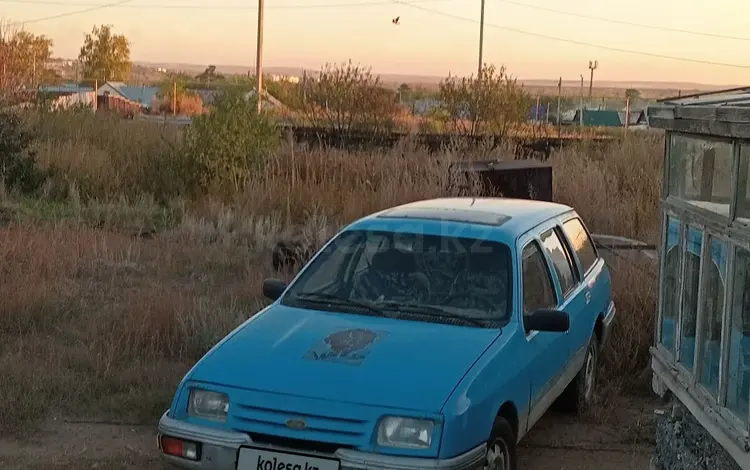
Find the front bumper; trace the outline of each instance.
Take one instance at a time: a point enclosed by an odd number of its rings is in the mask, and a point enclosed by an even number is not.
[[[602,337],[600,340],[600,346],[605,346],[610,338],[613,325],[613,321],[615,317],[616,313],[616,309],[614,301],[610,301],[607,312],[603,320],[602,325]]]
[[[204,470],[235,470],[239,446],[255,445],[249,435],[242,433],[216,430],[190,424],[170,418],[165,411],[159,422],[158,429],[159,443],[163,435],[201,443],[201,457],[199,461],[192,461],[162,453],[162,457],[175,467],[190,470],[197,469]],[[346,449],[340,449],[328,456],[340,460],[340,469],[365,470],[478,470],[483,468],[486,454],[486,444],[482,444],[464,454],[448,459],[439,459],[404,457],[369,453]],[[269,446],[264,446],[271,450],[300,452],[293,449],[286,449]]]

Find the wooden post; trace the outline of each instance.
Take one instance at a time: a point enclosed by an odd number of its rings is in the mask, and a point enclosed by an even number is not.
[[[258,17],[257,40],[256,65],[257,85],[257,111],[259,115],[262,110],[262,58],[263,36],[263,20],[264,0],[258,0]]]
[[[560,76],[558,83],[558,87],[557,108],[557,117],[558,133],[558,137],[561,137],[561,95],[562,79]]]
[[[627,131],[629,127],[630,113],[630,97],[628,94],[626,97],[626,102],[625,123],[625,130]]]
[[[173,83],[173,98],[172,96],[173,117],[177,116],[176,115],[177,99],[177,85],[175,80]]]
[[[94,96],[94,110],[95,112],[98,111],[98,79],[95,79]]]

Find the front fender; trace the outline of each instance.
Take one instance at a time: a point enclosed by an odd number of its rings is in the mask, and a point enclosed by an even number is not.
[[[180,419],[185,417],[179,411],[187,412],[186,407],[183,411],[179,405],[183,400],[183,394],[186,393],[186,385],[191,379],[194,373],[211,354],[251,322],[270,309],[273,304],[267,306],[245,321],[224,337],[215,345],[200,359],[195,363],[182,379],[178,385],[175,393],[169,407],[168,414],[169,418]]]
[[[519,427],[524,432],[530,394],[530,377],[528,371],[528,359],[524,359],[521,353],[524,336],[517,323],[511,323],[504,328],[503,333],[480,358],[463,378],[446,402],[442,411],[445,420],[439,458],[448,458],[461,454],[487,441],[490,435],[496,415],[503,404],[510,401],[517,411]]]

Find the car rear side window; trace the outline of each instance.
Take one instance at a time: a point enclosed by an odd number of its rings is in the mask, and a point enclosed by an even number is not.
[[[563,225],[563,229],[572,247],[581,263],[584,274],[588,272],[598,259],[598,255],[594,245],[581,220],[576,217],[567,221]]]
[[[523,259],[522,263],[523,279],[523,302],[524,314],[529,314],[539,309],[550,308],[554,308],[557,303],[549,268],[539,246],[536,242],[531,242],[524,249],[522,255]]]
[[[551,229],[543,234],[542,233],[541,239],[544,246],[551,259],[560,283],[561,290],[564,298],[574,289],[577,282],[577,277],[574,271],[577,271],[570,255],[563,243],[563,242],[555,229]]]

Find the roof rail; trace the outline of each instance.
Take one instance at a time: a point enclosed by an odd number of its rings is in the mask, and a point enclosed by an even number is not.
[[[750,87],[745,86],[741,87],[726,89],[707,91],[686,95],[676,96],[669,97],[656,100],[657,103],[666,103],[671,101],[680,100],[688,98],[695,98],[714,95],[727,93],[738,92],[742,92],[744,91],[750,93]]]

